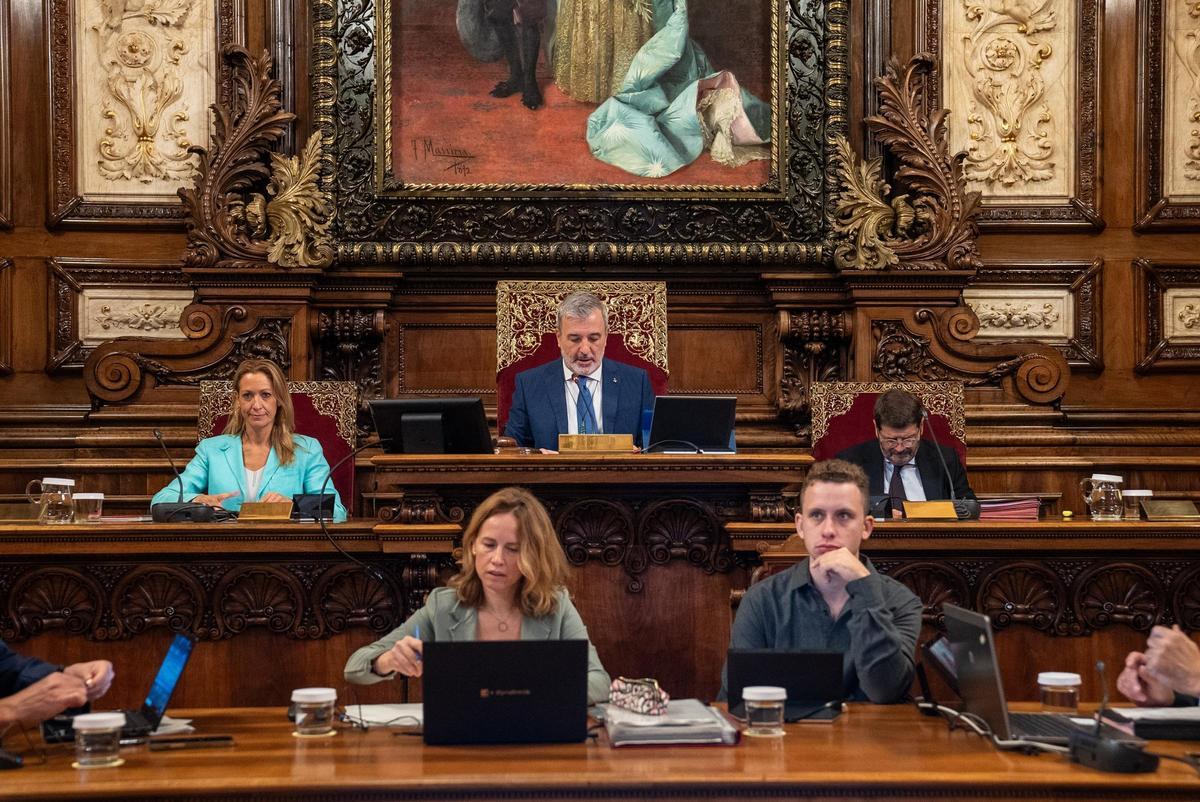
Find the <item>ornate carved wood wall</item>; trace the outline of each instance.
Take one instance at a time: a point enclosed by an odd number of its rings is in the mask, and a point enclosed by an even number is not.
[[[1076,125],[1078,142],[1059,142],[1073,162],[1062,193],[1027,204],[986,192],[977,252],[941,242],[945,270],[851,270],[829,250],[820,261],[758,265],[741,249],[728,263],[684,264],[669,258],[590,267],[540,258],[521,270],[477,263],[467,255],[385,266],[360,253],[331,268],[320,251],[306,268],[266,265],[261,244],[232,255],[257,264],[248,270],[189,246],[177,201],[131,194],[118,201],[92,198],[80,182],[76,64],[68,59],[71,1],[11,0],[0,20],[0,501],[15,501],[28,479],[65,471],[88,489],[104,490],[112,510],[139,510],[171,474],[149,431],[161,427],[177,459],[186,459],[195,437],[196,382],[226,376],[245,355],[270,356],[294,377],[356,380],[365,396],[477,394],[494,404],[494,282],[513,277],[662,278],[667,282],[671,391],[737,395],[740,445],[803,451],[807,446],[807,387],[818,380],[956,378],[967,382],[969,466],[976,490],[1060,493],[1053,510],[1080,509],[1077,480],[1096,470],[1120,472],[1134,485],[1200,494],[1200,407],[1195,390],[1200,300],[1196,199],[1188,193],[1186,132],[1170,114],[1189,103],[1188,61],[1164,65],[1195,19],[1166,2],[1117,0],[1102,17],[1095,2],[1058,7],[1058,26],[1072,37],[1075,82],[1051,116]],[[55,640],[79,627],[134,655],[123,578],[187,589],[179,605],[219,641],[241,644],[220,659],[267,646],[263,633],[304,642],[334,666],[345,650],[339,638],[308,640],[338,617],[317,588],[355,583],[340,565],[307,557],[266,570],[268,559],[159,572],[116,558],[107,569],[61,556],[37,568],[22,557],[0,568],[6,589],[39,570],[27,588],[87,589],[95,599],[91,618],[6,613],[8,632],[74,655],[82,646]],[[1102,555],[1082,553],[1034,570],[1018,559],[993,554],[930,562],[923,554],[889,554],[883,565],[935,596],[960,593],[985,601],[999,584],[1017,609],[1021,590],[1040,580],[1056,606],[1005,631],[1011,643],[1065,626],[1065,634],[1095,630],[1106,638],[1076,652],[1137,646],[1150,603],[1162,620],[1188,620],[1194,556],[1175,553],[1133,565],[1116,546]],[[311,25],[328,32],[330,18],[311,19],[305,4],[220,2],[206,3],[209,43],[247,42],[249,53],[273,52],[282,107],[268,109],[260,133],[295,154],[314,128],[308,97],[323,98],[329,86],[308,84],[309,64],[330,54],[310,51]],[[869,19],[851,48],[848,140],[860,154],[873,152],[862,108],[882,117],[874,132],[905,125],[867,85],[870,65],[936,46],[942,13],[961,13],[961,3],[894,3],[890,20]],[[605,572],[587,601],[600,609],[635,579],[680,566],[662,534],[644,573],[625,571],[628,556],[600,546],[607,521],[632,526],[644,510],[580,499],[579,518],[568,518],[569,551]],[[265,593],[268,585],[291,592],[288,615],[263,616],[260,599],[233,603],[223,587]],[[897,197],[899,186],[881,204],[863,206],[893,232],[922,223]],[[413,595],[405,575],[428,576],[444,566],[407,557],[388,572],[402,598]],[[387,507],[369,461],[362,462],[359,489],[367,506]],[[1092,598],[1128,595],[1130,609],[1103,621]],[[211,96],[233,104],[238,87],[225,72],[212,76]],[[940,161],[924,180],[954,194],[953,170]],[[145,344],[101,344],[108,333],[151,337]],[[912,264],[930,258],[924,243],[900,254]],[[159,326],[188,300],[177,332]],[[171,624],[153,608],[148,638]],[[238,226],[250,226],[256,209],[237,207]],[[947,100],[937,71],[930,105]],[[371,626],[354,614],[348,621],[364,635]],[[868,167],[860,186],[877,190]],[[690,588],[709,599],[714,586]],[[40,635],[28,626],[51,620]]]

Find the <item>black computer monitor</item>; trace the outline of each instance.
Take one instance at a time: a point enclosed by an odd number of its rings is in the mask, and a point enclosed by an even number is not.
[[[646,448],[650,452],[677,453],[730,453],[736,451],[734,436],[736,396],[703,396],[669,395],[656,397]]]
[[[369,404],[376,429],[388,453],[432,454],[444,453],[451,454],[493,453],[493,444],[482,401],[479,397],[444,397],[446,398],[370,400]]]

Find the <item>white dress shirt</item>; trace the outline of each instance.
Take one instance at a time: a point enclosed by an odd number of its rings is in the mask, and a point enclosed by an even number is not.
[[[898,467],[901,469],[901,479],[905,492],[906,500],[921,501],[927,500],[925,494],[915,456],[911,461],[902,466],[895,466],[885,458],[884,463],[884,482],[883,487],[886,495],[890,487],[893,470]]]
[[[568,434],[578,434],[578,402],[579,389],[574,380],[576,374],[571,371],[563,360],[564,388],[566,399]],[[591,394],[593,411],[595,412],[594,433],[603,433],[602,410],[601,396],[603,384],[601,363],[593,373],[586,377],[588,390]]]
[[[266,465],[257,470],[245,469],[245,480],[247,495],[242,502],[253,502],[258,500],[260,483],[261,483]]]

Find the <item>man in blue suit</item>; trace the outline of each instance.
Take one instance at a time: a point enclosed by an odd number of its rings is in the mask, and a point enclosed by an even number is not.
[[[564,299],[558,309],[557,340],[563,359],[518,373],[505,435],[517,440],[519,444],[546,450],[557,450],[559,433],[576,434],[580,433],[633,434],[639,442],[642,411],[653,407],[654,393],[646,370],[603,358],[608,331],[606,310],[602,301],[592,293],[579,290]]]

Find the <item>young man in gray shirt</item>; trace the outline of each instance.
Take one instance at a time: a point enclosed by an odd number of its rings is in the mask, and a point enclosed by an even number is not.
[[[741,603],[732,629],[731,649],[770,649],[778,651],[829,650],[844,652],[844,679],[847,698],[883,703],[899,702],[906,695],[915,674],[914,652],[922,621],[922,601],[899,581],[877,574],[869,559],[859,553],[861,543],[870,537],[875,523],[868,513],[868,481],[862,469],[839,459],[816,464],[806,475],[801,494],[801,511],[796,517],[796,530],[802,536],[809,556],[789,569],[749,587]]]

